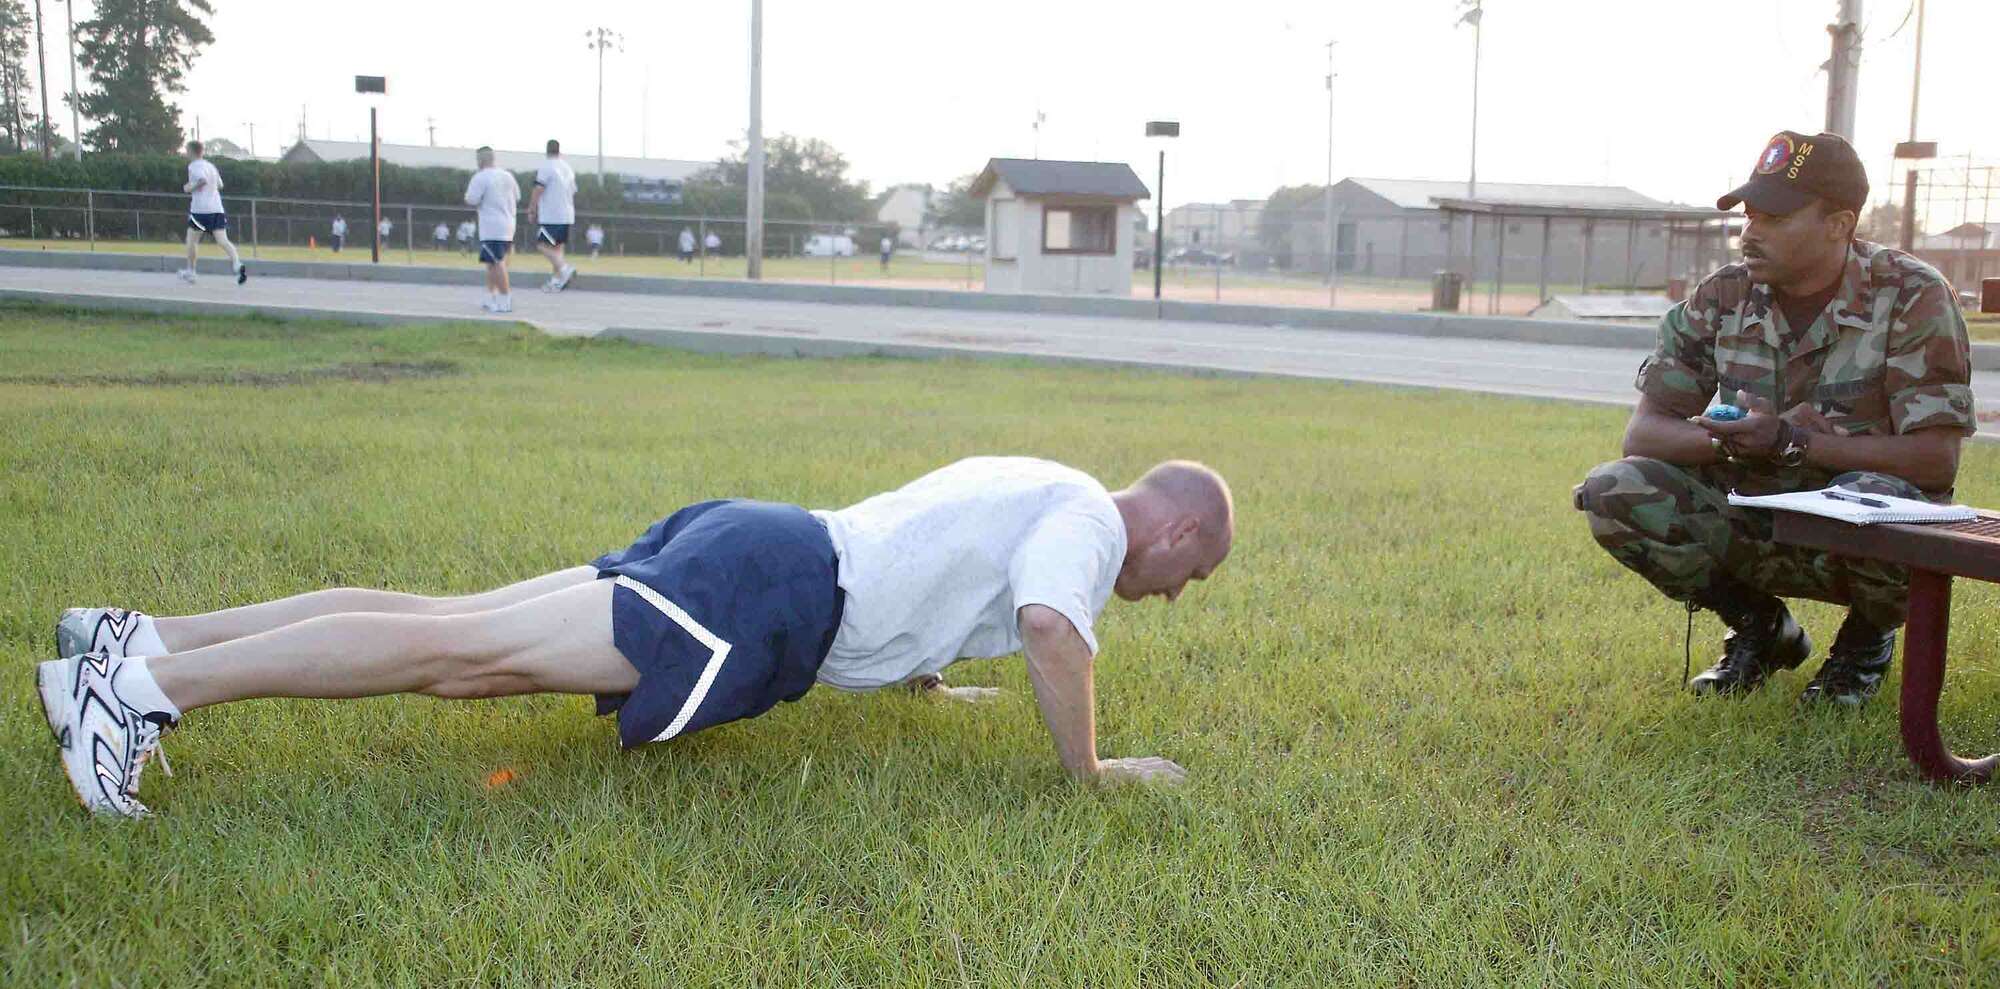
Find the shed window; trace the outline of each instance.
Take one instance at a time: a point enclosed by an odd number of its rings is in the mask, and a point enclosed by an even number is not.
[[[1055,206],[1045,207],[1043,214],[1043,253],[1110,255],[1115,253],[1117,206]]]

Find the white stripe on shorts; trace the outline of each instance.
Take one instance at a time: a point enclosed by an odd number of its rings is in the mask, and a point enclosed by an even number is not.
[[[732,648],[732,644],[717,637],[678,606],[647,586],[624,575],[619,575],[614,582],[636,593],[711,651],[711,655],[690,694],[669,726],[650,741],[656,742],[668,740],[676,735],[686,726],[712,686],[722,664]]]

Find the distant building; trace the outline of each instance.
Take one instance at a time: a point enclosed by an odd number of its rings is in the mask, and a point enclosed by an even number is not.
[[[1224,203],[1191,203],[1171,207],[1167,210],[1165,236],[1170,250],[1175,247],[1199,247],[1212,252],[1236,255],[1240,260],[1246,255],[1263,254],[1263,249],[1259,237],[1259,226],[1266,204],[1264,200],[1237,199]]]
[[[1723,259],[1729,249],[1716,210],[1665,203],[1621,186],[1571,185],[1480,182],[1476,200],[1466,200],[1466,182],[1348,177],[1334,186],[1340,272],[1383,278],[1426,279],[1439,270],[1465,271],[1476,281],[1492,278],[1495,255],[1504,251],[1504,281],[1535,284],[1545,267],[1555,283],[1592,286],[1656,286],[1705,273]],[[1317,203],[1282,214],[1286,236],[1275,247],[1278,263],[1288,268],[1325,272],[1327,255],[1325,209]],[[1259,218],[1268,224],[1275,214],[1267,208]]]
[[[969,189],[970,195],[985,201],[987,238],[985,286],[988,292],[1033,292],[1125,296],[1131,294],[1137,201],[1151,197],[1147,188],[1128,164],[1119,163],[992,158]]]
[[[1976,291],[1984,277],[2000,276],[2000,223],[1969,222],[1937,234],[1916,237],[1913,252],[1937,268],[1959,289]]]
[[[881,198],[875,212],[875,218],[878,223],[897,225],[897,241],[904,247],[922,247],[926,242],[933,190],[928,185],[903,185],[892,188]]]
[[[688,160],[640,158],[608,155],[603,158],[606,173],[618,176],[626,201],[673,204],[680,202],[681,184],[711,167],[714,163]],[[438,167],[470,170],[476,167],[474,148],[420,146],[383,143],[380,148],[382,161],[409,168]],[[365,160],[370,156],[367,141],[307,140],[297,142],[280,157],[280,162],[321,162]],[[543,151],[512,151],[495,149],[496,165],[514,172],[533,172],[547,158]],[[597,168],[596,154],[565,154],[581,180],[588,181]]]

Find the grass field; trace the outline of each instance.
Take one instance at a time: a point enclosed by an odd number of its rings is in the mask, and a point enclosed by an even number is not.
[[[2000,314],[1968,312],[1966,318],[1971,339],[1977,341],[2000,341]]]
[[[1793,710],[1808,666],[1747,701],[1702,701],[1680,693],[1682,613],[1597,551],[1568,502],[1568,486],[1618,446],[1620,409],[1414,390],[985,363],[733,359],[463,325],[404,329],[106,316],[0,309],[0,557],[8,562],[0,613],[0,922],[0,985],[1530,986],[1631,985],[1990,986],[2000,968],[2000,790],[1956,791],[1916,783],[1897,743],[1894,684],[1860,716]],[[341,583],[461,593],[586,560],[681,504],[721,494],[840,506],[960,456],[993,451],[1053,456],[1118,483],[1168,455],[1207,459],[1234,480],[1241,526],[1230,563],[1174,606],[1112,604],[1100,626],[1099,723],[1104,755],[1167,755],[1191,771],[1180,790],[1082,789],[1063,778],[1016,658],[960,664],[953,678],[1007,690],[984,708],[821,689],[760,719],[626,754],[582,698],[256,702],[194,713],[166,744],[178,775],[146,774],[147,823],[88,821],[69,797],[28,682],[62,606],[107,602],[183,614]],[[1964,751],[2000,748],[2000,598],[1983,586],[1960,589],[1946,734]],[[2000,456],[1969,446],[1958,492],[1965,501],[2000,505]],[[1808,604],[1801,619],[1825,642],[1839,613]],[[1697,622],[1697,665],[1718,632]]]

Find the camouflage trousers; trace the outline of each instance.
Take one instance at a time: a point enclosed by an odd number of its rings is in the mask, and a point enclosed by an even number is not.
[[[1631,457],[1598,466],[1589,473],[1577,494],[1578,507],[1586,513],[1593,536],[1617,561],[1644,577],[1670,599],[1699,604],[1710,588],[1729,581],[1782,598],[1806,598],[1847,606],[1859,617],[1882,629],[1903,625],[1907,609],[1907,569],[1774,542],[1772,512],[1731,506],[1727,501],[1728,479],[1720,470],[1681,467],[1651,458]],[[1915,485],[1888,474],[1853,472],[1830,478],[1830,484],[1862,492],[1928,500]]]

